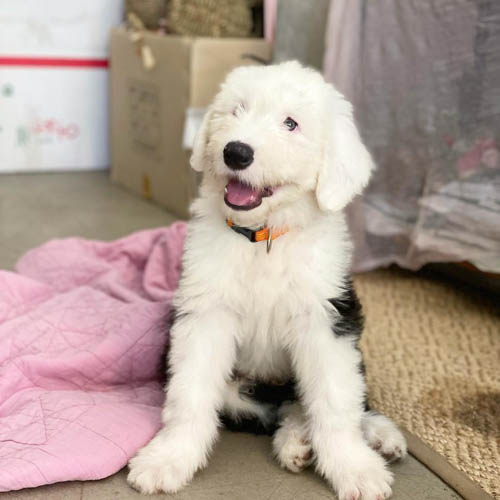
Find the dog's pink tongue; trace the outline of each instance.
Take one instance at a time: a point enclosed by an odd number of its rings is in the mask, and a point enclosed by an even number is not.
[[[260,197],[260,192],[257,190],[246,184],[242,183],[235,179],[231,179],[226,186],[226,197],[227,201],[233,205],[240,206],[246,206],[253,205]]]

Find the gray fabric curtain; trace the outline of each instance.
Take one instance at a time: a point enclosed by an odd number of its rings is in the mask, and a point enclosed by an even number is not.
[[[500,272],[500,4],[497,0],[373,0],[367,1],[331,0],[326,35],[325,74],[355,105],[357,118],[362,134],[378,165],[378,169],[364,197],[353,204],[349,216],[356,243],[355,270],[365,270],[394,263],[414,270],[429,262],[469,260],[484,270]]]
[[[274,62],[279,62],[296,59],[307,65],[314,67],[318,70],[322,70],[325,41],[325,32],[330,4],[330,0],[315,0],[311,1],[297,0],[278,0],[275,38],[273,52]]]

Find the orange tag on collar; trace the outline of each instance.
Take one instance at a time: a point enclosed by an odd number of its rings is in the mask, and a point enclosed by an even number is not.
[[[271,236],[269,232],[270,228],[265,227],[259,230],[255,231],[251,229],[240,226],[235,225],[231,219],[227,217],[226,224],[232,229],[236,232],[244,236],[252,242],[268,241],[272,241],[285,234],[289,231],[288,226],[281,229],[272,230]]]

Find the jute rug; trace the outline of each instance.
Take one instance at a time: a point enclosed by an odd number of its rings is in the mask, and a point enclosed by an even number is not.
[[[367,326],[362,343],[366,363],[369,400],[372,407],[393,418],[407,431],[410,451],[467,499],[500,498],[500,301],[449,281],[441,281],[395,270],[383,270],[357,276],[355,281],[367,318]]]

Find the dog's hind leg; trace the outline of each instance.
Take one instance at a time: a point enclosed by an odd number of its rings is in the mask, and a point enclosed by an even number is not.
[[[273,440],[273,446],[274,452],[279,463],[282,467],[296,473],[311,465],[314,459],[305,416],[300,404],[296,402],[292,403],[291,402],[282,404],[279,411],[280,426],[274,435]]]
[[[389,462],[404,458],[407,454],[407,447],[405,438],[394,422],[383,415],[373,412],[366,412],[362,419],[362,429],[364,437],[370,446],[384,457]]]
[[[271,435],[274,431],[276,427],[277,413],[277,407],[275,404],[267,403],[255,399],[255,384],[245,379],[239,378],[235,378],[228,383],[224,396],[224,402],[220,416],[222,422],[228,430],[242,432],[248,432],[256,434],[266,434]]]
[[[226,416],[237,422],[243,419],[250,419],[254,418],[258,419],[265,428],[271,427],[274,423],[276,419],[276,406],[271,404],[266,404],[252,398],[253,392],[253,384],[243,379],[233,379],[228,384],[225,392],[224,399],[223,411]]]

